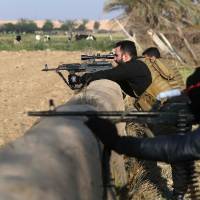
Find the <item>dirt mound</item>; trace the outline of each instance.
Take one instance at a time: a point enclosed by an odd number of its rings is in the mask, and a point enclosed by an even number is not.
[[[44,51],[30,52],[22,51],[20,52],[0,52],[0,81],[1,79],[0,90],[1,101],[0,108],[0,145],[4,144],[24,134],[33,124],[36,120],[36,118],[30,117],[27,116],[27,111],[36,110],[48,109],[48,103],[49,99],[54,99],[56,105],[63,104],[71,97],[73,93],[59,77],[55,72],[42,72],[41,70],[46,62],[51,66],[56,66],[59,64],[63,63],[80,62],[80,52],[56,52]]]

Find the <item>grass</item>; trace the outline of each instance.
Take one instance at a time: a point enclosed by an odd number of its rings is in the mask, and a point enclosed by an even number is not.
[[[22,41],[17,43],[13,41],[15,40],[15,34],[0,34],[0,51],[14,51],[25,50],[29,51],[42,50],[48,50],[46,49],[57,51],[55,50],[74,51],[80,51],[88,49],[103,51],[107,51],[112,49],[113,44],[117,41],[123,39],[123,35],[117,34],[112,35],[112,41],[109,34],[98,34],[94,36],[98,39],[95,41],[91,41],[85,40],[77,41],[73,40],[69,42],[68,40],[67,42],[67,37],[64,35],[51,35],[51,39],[52,40],[44,42],[43,38],[39,41],[36,40],[34,34],[26,34],[22,35]]]

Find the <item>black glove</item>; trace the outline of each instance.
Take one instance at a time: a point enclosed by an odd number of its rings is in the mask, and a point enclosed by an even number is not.
[[[69,74],[68,77],[69,85],[74,85],[82,83],[80,81],[80,76],[79,76],[75,74]]]
[[[114,124],[108,120],[107,119],[103,119],[99,118],[95,117],[97,118],[88,118],[90,119],[86,122],[85,122],[88,127],[100,140],[104,145],[110,149],[115,149],[115,145],[120,137],[117,133],[117,130]]]
[[[84,75],[80,77],[80,82],[84,85],[88,85],[92,80],[92,74],[90,73],[85,73]]]

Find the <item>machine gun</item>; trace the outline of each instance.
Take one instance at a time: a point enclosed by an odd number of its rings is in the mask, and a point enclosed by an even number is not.
[[[112,64],[109,62],[105,60],[108,59],[112,59],[114,58],[114,54],[110,53],[111,54],[100,55],[102,54],[92,55],[81,55],[81,60],[88,61],[83,63],[78,63],[62,64],[60,65],[56,68],[49,68],[47,64],[45,65],[44,69],[41,70],[44,71],[55,71],[63,80],[72,90],[79,89],[83,86],[82,85],[80,82],[79,75],[78,77],[77,73],[93,73],[98,71],[107,70],[112,68]],[[68,71],[68,73],[69,73],[67,78],[63,75],[62,71]],[[104,59],[100,61],[96,61],[96,59]]]
[[[172,126],[176,126],[178,127],[180,123],[183,129],[184,128],[196,124],[195,118],[194,116],[187,107],[185,103],[172,103],[170,107],[172,108],[169,108],[169,107],[165,110],[153,111],[151,112],[135,111],[83,111],[85,112],[79,111],[62,111],[56,110],[52,99],[49,102],[49,108],[51,109],[44,111],[29,111],[28,114],[29,116],[52,117],[60,116],[77,117],[83,117],[85,116],[89,118],[102,118],[110,120],[114,123],[125,122],[135,122],[143,124],[156,125],[163,124]]]
[[[28,116],[41,116],[48,117],[65,116],[75,118],[73,117],[78,117],[99,118],[108,119],[114,123],[123,122],[135,122],[143,124],[152,125],[157,125],[159,126],[164,124],[170,127],[172,126],[176,128],[176,133],[181,134],[185,134],[190,130],[192,125],[197,123],[194,116],[190,111],[187,102],[173,102],[166,105],[165,109],[160,109],[153,111],[149,112],[133,111],[68,111],[56,110],[54,104],[51,99],[49,103],[50,109],[46,111],[32,112],[28,112]],[[181,176],[183,180],[183,184],[187,187],[188,183],[190,183],[191,190],[190,194],[193,198],[190,199],[200,199],[196,198],[199,190],[198,185],[196,185],[198,178],[198,174],[195,170],[194,165],[193,161],[179,166],[180,173],[175,176]]]
[[[164,112],[163,111],[159,112],[151,112],[135,111],[131,111],[127,113],[123,111],[102,111],[98,112],[94,111],[83,111],[85,112],[77,111],[64,111],[49,110],[45,111],[29,111],[28,114],[30,116],[40,116],[47,117],[64,116],[68,116],[72,117],[79,116],[77,117],[83,116],[92,117],[97,118],[97,117],[101,118],[108,119],[116,123],[121,122],[135,122],[145,124],[143,123],[152,124],[157,124],[155,125],[166,123],[164,124],[176,125],[178,122],[179,117],[184,117],[186,122],[190,123],[194,123],[194,119],[193,115],[188,113]]]

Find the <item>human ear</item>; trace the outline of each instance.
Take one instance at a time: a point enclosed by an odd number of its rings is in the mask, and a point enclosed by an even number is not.
[[[128,53],[124,53],[123,55],[123,59],[125,63],[126,62],[130,60],[131,58],[129,54]]]

